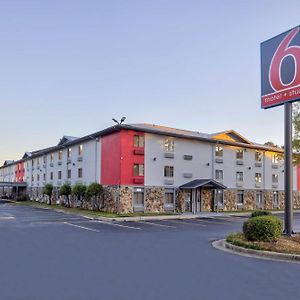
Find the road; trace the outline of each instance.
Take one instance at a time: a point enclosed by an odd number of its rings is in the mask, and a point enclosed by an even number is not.
[[[177,220],[142,222],[117,222],[113,223],[99,222],[52,211],[12,205],[0,202],[0,299],[7,300],[66,300],[90,300],[94,299],[113,300],[151,300],[170,299],[175,300],[224,299],[239,300],[254,299],[291,300],[300,298],[299,280],[300,276],[300,264],[262,260],[235,255],[216,250],[210,245],[213,240],[220,239],[232,232],[240,231],[244,218],[238,217],[189,220]],[[296,229],[300,227],[300,215],[296,215]]]

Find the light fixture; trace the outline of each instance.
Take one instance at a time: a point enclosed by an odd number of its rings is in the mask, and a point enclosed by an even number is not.
[[[211,164],[209,163],[205,164],[208,166]]]
[[[114,118],[112,118],[112,122],[113,120],[116,124],[121,125],[123,122],[124,124],[124,122],[126,119],[126,117],[122,117],[120,121],[119,121]]]

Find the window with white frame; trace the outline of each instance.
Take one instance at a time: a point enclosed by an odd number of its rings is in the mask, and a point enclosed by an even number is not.
[[[164,151],[169,152],[173,152],[174,150],[174,139],[170,137],[166,138],[165,137],[164,144]]]
[[[221,189],[216,189],[215,192],[215,202],[217,205],[218,206],[223,206],[224,204],[224,191]]]
[[[257,162],[261,162],[262,160],[262,152],[260,151],[255,151],[255,161]]]
[[[164,169],[164,177],[174,177],[174,167],[172,166],[165,166]]]
[[[134,135],[134,147],[140,148],[144,147],[144,136],[140,135]]]
[[[50,180],[53,180],[53,172],[50,172]]]
[[[78,168],[78,178],[82,178],[83,176],[83,169],[82,168]]]
[[[83,154],[83,146],[81,143],[78,147],[78,156],[82,156]]]
[[[274,191],[273,194],[273,207],[279,207],[279,195],[278,191]]]
[[[67,178],[70,179],[71,179],[71,169],[68,169],[67,172]]]
[[[170,206],[174,204],[174,189],[165,189],[165,205]]]
[[[272,174],[272,183],[274,184],[278,184],[278,174]]]
[[[262,174],[260,173],[255,173],[255,183],[261,183],[262,181]]]
[[[50,161],[52,162],[54,159],[54,153],[51,153],[50,156]]]
[[[216,168],[215,173],[215,179],[218,180],[223,180],[223,170],[217,170]]]
[[[62,157],[63,153],[61,149],[58,153],[58,160],[62,160]]]
[[[72,154],[72,150],[73,149],[69,148],[67,150],[67,158],[71,158]]]
[[[58,171],[58,180],[61,180],[62,178],[62,171]]]
[[[263,196],[262,191],[258,191],[257,193],[256,191],[256,207],[262,207],[263,203]]]
[[[243,205],[244,203],[244,192],[243,190],[239,190],[238,192],[237,190],[237,205]]]
[[[239,182],[243,181],[243,172],[239,171],[237,172],[236,173],[236,181],[240,181]]]
[[[278,164],[279,160],[279,155],[277,154],[273,154],[272,157],[272,164]]]
[[[223,157],[223,147],[219,146],[216,146],[215,151],[215,156],[218,157]]]
[[[244,150],[243,149],[240,149],[236,150],[236,159],[240,160],[244,160],[243,159]]]
[[[134,164],[133,172],[135,177],[142,176],[144,176],[144,164]]]

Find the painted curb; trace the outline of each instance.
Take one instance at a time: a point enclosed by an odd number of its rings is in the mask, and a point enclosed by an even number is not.
[[[260,259],[271,260],[285,262],[296,263],[300,264],[300,255],[294,254],[280,253],[268,251],[257,250],[244,248],[242,247],[233,245],[229,243],[224,239],[216,241],[212,242],[213,247],[219,250],[234,254]]]

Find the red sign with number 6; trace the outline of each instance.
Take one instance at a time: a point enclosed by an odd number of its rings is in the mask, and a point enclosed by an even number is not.
[[[262,108],[267,108],[283,104],[288,101],[296,101],[300,99],[300,39],[299,26],[260,44],[261,46],[261,104]]]

